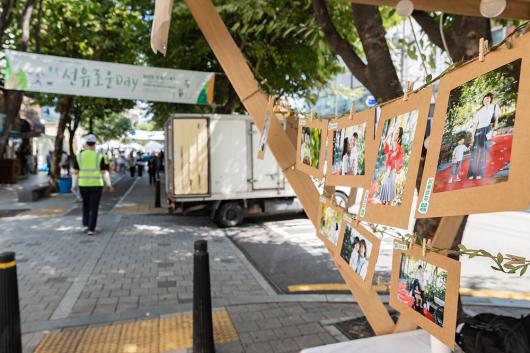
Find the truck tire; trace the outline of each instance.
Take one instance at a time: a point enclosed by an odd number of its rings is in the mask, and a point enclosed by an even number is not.
[[[218,210],[216,216],[215,221],[217,225],[224,228],[229,227],[233,227],[239,225],[243,221],[244,217],[244,211],[242,207],[236,202],[228,202],[222,204]]]

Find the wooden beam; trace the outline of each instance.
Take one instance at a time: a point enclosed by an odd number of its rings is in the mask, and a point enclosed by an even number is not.
[[[480,0],[413,0],[414,9],[430,12],[438,11],[451,14],[481,17],[480,10]],[[508,19],[519,19],[526,20],[530,19],[530,1],[526,0],[508,0],[506,8],[502,14],[497,18]],[[345,1],[359,4],[374,5],[382,5],[395,7],[399,0],[342,0]]]
[[[452,216],[448,217],[443,217],[434,235],[432,242],[432,246],[440,248],[445,248],[447,249],[451,247],[459,229],[463,221],[465,216]]]
[[[260,90],[257,83],[240,50],[234,41],[210,0],[184,0],[234,88],[259,129],[262,130],[267,103],[266,97]],[[296,150],[291,140],[295,136],[291,133],[291,138],[282,128],[277,119],[271,119],[268,146],[285,174],[291,186],[300,200],[308,216],[317,228],[318,224],[318,208],[320,204],[318,191],[308,175],[300,172],[293,168],[296,156]],[[394,328],[394,323],[384,305],[373,288],[368,294],[347,277],[338,264],[339,271],[353,293],[376,334],[384,334],[391,333]],[[333,252],[329,249],[330,253],[333,258]]]
[[[212,50],[246,109],[249,113],[259,130],[262,132],[267,103],[267,98],[261,91],[257,82],[245,59],[219,15],[211,0],[184,0]],[[295,164],[296,150],[286,133],[277,119],[273,118],[270,122],[268,141],[268,146],[303,206],[307,215],[316,226],[318,213],[319,195],[318,190],[308,175],[292,168]]]

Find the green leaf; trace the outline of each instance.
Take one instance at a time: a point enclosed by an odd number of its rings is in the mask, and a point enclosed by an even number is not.
[[[500,253],[498,253],[496,257],[496,259],[497,263],[502,264],[502,263],[504,259],[503,255]]]
[[[468,250],[467,249],[465,245],[463,244],[458,244],[457,246],[459,250],[464,251]]]
[[[527,264],[527,266],[526,264],[522,270],[521,269],[520,276],[523,276],[526,272],[529,266],[529,264]]]

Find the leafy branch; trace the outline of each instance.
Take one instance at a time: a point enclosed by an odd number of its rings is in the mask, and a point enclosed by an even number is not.
[[[489,258],[496,264],[490,267],[494,270],[509,274],[514,274],[519,272],[519,276],[523,276],[527,271],[530,266],[530,259],[520,256],[509,254],[503,254],[499,252],[497,254],[493,254],[483,249],[472,249],[468,248],[463,244],[459,244],[457,249],[449,249],[436,247],[428,245],[428,249],[433,252],[449,255],[466,256],[471,259],[477,257]],[[379,234],[382,236],[389,236],[400,240],[407,244],[415,244],[421,246],[423,245],[423,240],[427,241],[429,239],[421,237],[418,233],[402,233],[396,230],[392,231],[389,230],[394,228],[369,223],[368,225],[374,234]]]

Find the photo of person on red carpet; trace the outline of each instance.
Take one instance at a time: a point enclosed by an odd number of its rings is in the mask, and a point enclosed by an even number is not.
[[[449,100],[433,192],[442,192],[498,183],[508,180],[517,99],[521,66],[521,59],[514,61],[475,78],[452,90],[449,95]]]
[[[443,328],[443,320],[447,282],[447,271],[431,264],[406,254],[402,254],[401,257],[398,286],[398,300],[404,303],[410,308]]]

